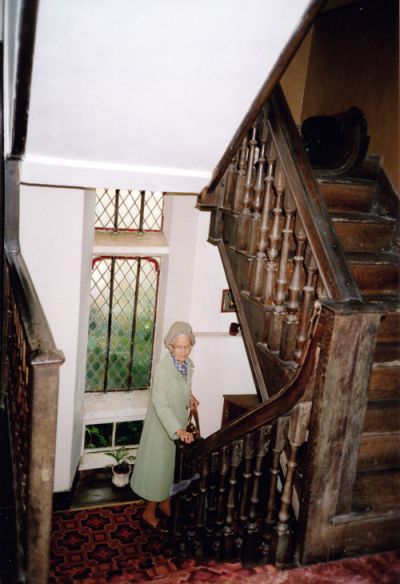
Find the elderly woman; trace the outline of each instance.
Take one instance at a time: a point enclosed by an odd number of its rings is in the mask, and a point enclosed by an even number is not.
[[[178,321],[171,326],[164,340],[169,352],[158,364],[155,369],[151,392],[151,397],[144,424],[131,482],[131,486],[134,492],[146,500],[147,504],[142,516],[142,522],[151,529],[164,530],[156,514],[158,507],[164,515],[170,516],[170,489],[173,483],[175,460],[175,447],[174,440],[179,439],[186,443],[193,442],[193,435],[186,431],[189,409],[197,407],[198,402],[191,393],[191,385],[193,365],[189,355],[196,340],[189,324]]]

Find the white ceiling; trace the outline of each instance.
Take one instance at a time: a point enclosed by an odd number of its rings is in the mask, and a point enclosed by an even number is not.
[[[114,186],[197,192],[206,185],[213,170],[287,41],[299,24],[309,0],[147,0],[40,0],[33,72],[26,155],[22,168],[22,179],[28,182],[89,186]]]

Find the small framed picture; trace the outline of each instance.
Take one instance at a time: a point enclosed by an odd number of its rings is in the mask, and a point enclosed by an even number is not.
[[[236,312],[236,307],[231,290],[229,289],[224,289],[222,292],[221,312],[225,313],[228,312]]]

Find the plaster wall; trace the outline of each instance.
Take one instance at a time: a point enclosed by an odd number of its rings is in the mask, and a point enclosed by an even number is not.
[[[133,391],[127,407],[127,393],[121,400],[104,398],[93,406],[85,399],[84,390],[91,263],[93,250],[94,192],[63,188],[23,186],[21,190],[21,244],[23,253],[58,347],[64,352],[66,360],[60,370],[60,379],[55,479],[55,491],[61,491],[70,489],[82,452],[84,417],[89,421],[118,417],[123,410],[123,419],[134,419],[143,415],[143,405],[147,398],[141,393],[137,408]],[[163,339],[170,325],[177,319],[191,322],[198,339],[192,355],[196,366],[193,390],[201,402],[202,432],[206,436],[219,428],[222,412],[222,394],[227,393],[251,393],[255,390],[241,337],[231,337],[228,333],[229,324],[235,319],[233,313],[221,314],[220,309],[222,290],[228,286],[216,248],[207,243],[209,215],[195,209],[195,196],[170,195],[165,198],[165,241],[164,252],[160,254],[161,269],[154,358],[155,364],[166,351],[163,345]]]
[[[145,2],[138,0],[41,0],[39,7],[26,154],[22,168],[22,180],[31,183],[84,186],[102,185],[125,188],[133,184],[152,190],[198,192],[206,185],[215,166],[289,39],[301,22],[310,0],[251,0],[190,0],[150,0]]]
[[[396,189],[400,191],[399,146],[399,4],[397,0],[364,0],[320,15],[315,22],[301,117],[302,120],[314,115],[335,114],[354,106],[360,107],[366,117],[371,138],[369,153],[375,153],[383,156],[383,164]]]
[[[86,353],[87,309],[90,278],[90,253],[92,244],[94,220],[94,193],[80,190],[21,186],[20,235],[22,251],[54,337],[56,346],[64,352],[65,362],[60,369],[60,374],[55,472],[55,491],[70,489],[80,453],[83,414],[82,391],[85,370],[81,365]]]

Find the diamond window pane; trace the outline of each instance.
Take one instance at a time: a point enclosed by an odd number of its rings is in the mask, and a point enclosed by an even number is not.
[[[97,257],[93,262],[87,362],[86,391],[99,391],[147,388],[150,384],[155,318],[157,297],[159,264],[154,258],[127,257]]]
[[[163,223],[163,193],[159,191],[143,191],[131,189],[96,189],[95,226],[96,229],[104,230],[125,231],[161,231]]]

